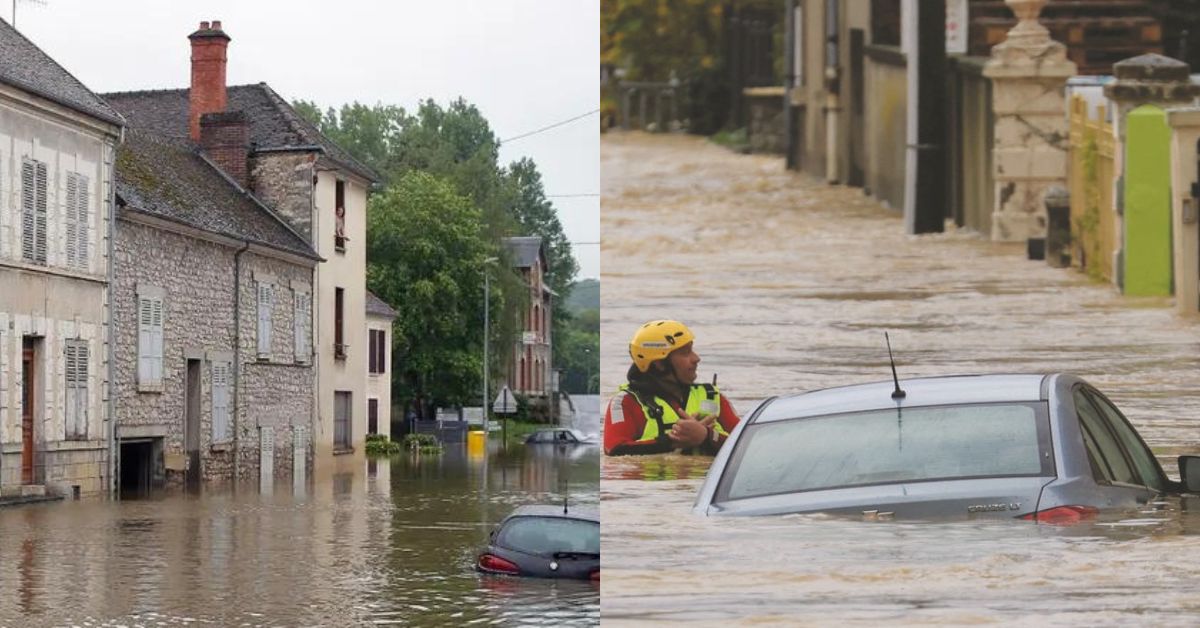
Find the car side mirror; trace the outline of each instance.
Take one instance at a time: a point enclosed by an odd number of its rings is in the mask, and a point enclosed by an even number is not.
[[[1181,482],[1186,492],[1200,494],[1200,456],[1192,455],[1184,455],[1178,457],[1178,465],[1181,477]]]

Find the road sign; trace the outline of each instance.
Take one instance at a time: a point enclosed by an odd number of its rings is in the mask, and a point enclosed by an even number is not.
[[[493,405],[493,412],[501,415],[517,413],[517,404],[516,400],[508,386],[504,386],[498,395]]]

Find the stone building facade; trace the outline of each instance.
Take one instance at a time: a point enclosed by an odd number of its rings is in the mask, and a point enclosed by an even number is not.
[[[109,317],[112,160],[124,121],[116,112],[7,23],[0,21],[0,180],[0,498],[53,494],[71,496],[103,494],[110,484],[110,330]]]
[[[234,86],[225,85],[226,51],[230,40],[220,22],[204,22],[189,37],[193,51],[190,88],[105,94],[105,98],[129,119],[131,126],[201,147],[218,169],[239,184],[244,170],[244,188],[286,224],[321,259],[312,282],[314,339],[313,351],[316,374],[316,416],[311,435],[317,466],[327,461],[335,466],[356,466],[362,462],[367,423],[368,340],[365,277],[366,210],[368,193],[378,176],[324,136],[265,83]]]
[[[137,491],[165,484],[246,478],[305,477],[312,463],[311,430],[315,416],[315,375],[312,315],[313,275],[320,258],[286,223],[220,171],[198,146],[133,129],[119,152],[117,171],[118,224],[116,233],[113,302],[115,340],[119,348],[114,365],[114,392],[118,409],[117,434],[122,490]]]
[[[514,237],[505,239],[504,243],[512,257],[514,266],[519,272],[529,291],[528,306],[518,325],[520,335],[516,340],[513,356],[506,379],[508,387],[515,393],[526,396],[537,411],[549,412],[552,389],[552,303],[553,293],[545,281],[546,259],[541,237]]]

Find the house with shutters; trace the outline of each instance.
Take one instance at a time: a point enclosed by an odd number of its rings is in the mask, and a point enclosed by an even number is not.
[[[313,338],[312,359],[316,377],[312,439],[316,464],[357,465],[361,463],[369,409],[367,391],[369,349],[366,316],[366,210],[368,190],[378,177],[302,118],[290,104],[265,83],[233,86],[226,85],[227,51],[231,40],[219,21],[204,21],[189,37],[191,53],[191,80],[188,88],[105,94],[104,98],[128,120],[132,129],[181,142],[195,149],[220,172],[275,215],[323,261],[317,265],[311,283]],[[277,312],[286,310],[289,273],[278,273],[272,282]],[[245,407],[251,401],[235,398],[233,403]],[[252,432],[244,438],[253,438],[253,423],[241,426]],[[253,309],[241,309],[240,315],[249,316]],[[254,281],[241,283],[248,290]]]
[[[545,282],[546,264],[545,251],[540,237],[506,237],[503,242],[512,259],[514,267],[528,288],[528,305],[518,322],[519,337],[515,339],[513,358],[507,370],[506,383],[513,392],[527,397],[535,413],[549,413],[552,400],[552,300],[554,293]]]
[[[313,353],[312,317],[315,270],[321,259],[308,242],[234,177],[222,161],[239,157],[210,150],[211,138],[245,122],[235,114],[207,114],[200,118],[200,141],[166,137],[130,125],[116,158],[116,224],[112,300],[115,353],[113,371],[120,491],[133,494],[168,484],[253,477],[271,483],[275,477],[305,478],[312,463],[311,431],[315,418],[316,370]]]
[[[391,437],[391,383],[392,368],[391,361],[392,324],[397,315],[395,310],[372,292],[367,291],[365,312],[368,330],[368,356],[367,403],[367,434],[382,434]]]
[[[110,357],[112,352],[110,313],[113,160],[124,122],[119,114],[9,24],[0,20],[0,341],[0,496],[50,494],[74,496],[104,493],[110,484]]]

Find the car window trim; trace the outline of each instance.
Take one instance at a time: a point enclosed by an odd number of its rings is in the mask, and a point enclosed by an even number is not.
[[[1104,485],[1112,485],[1115,475],[1107,459],[1101,450],[1090,428],[1080,419],[1076,409],[1076,418],[1084,438],[1085,452],[1089,459],[1090,466],[1093,474],[1093,479],[1096,483]],[[1088,442],[1092,443],[1094,447],[1089,449]],[[1093,457],[1093,448],[1095,452]]]
[[[1152,450],[1145,442],[1138,431],[1133,426],[1116,405],[1102,393],[1091,386],[1081,385],[1087,399],[1107,423],[1109,420],[1107,415],[1099,405],[1097,399],[1104,402],[1113,409],[1118,419],[1122,421],[1136,439],[1137,443],[1149,457],[1162,482],[1163,487],[1169,486],[1170,483]],[[1132,461],[1132,454],[1125,445],[1124,441],[1112,426],[1109,426],[1128,461],[1143,483],[1144,487],[1153,490],[1161,490],[1148,485],[1146,478],[1142,477],[1141,469]]]
[[[809,493],[845,489],[934,482],[1042,477],[1057,478],[1057,462],[1053,447],[1049,408],[1047,400],[934,404],[904,407],[908,410],[940,408],[1021,405],[1032,408],[1035,414],[1039,453],[1040,471],[1034,474],[1016,474],[948,477],[880,482],[800,490],[792,490],[734,498],[728,496],[733,471],[740,466],[745,450],[743,443],[747,434],[742,433],[722,470],[716,489],[710,501],[711,505],[780,495]],[[760,429],[764,426],[815,419],[821,419],[880,411],[880,409],[870,409],[772,420],[767,423],[756,423],[745,426],[744,431]]]

